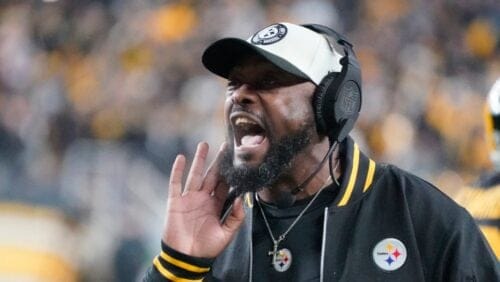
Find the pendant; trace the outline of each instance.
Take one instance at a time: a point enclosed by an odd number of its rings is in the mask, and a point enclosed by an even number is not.
[[[286,248],[282,248],[274,253],[273,255],[273,259],[272,263],[275,270],[279,272],[283,272],[287,271],[290,267],[292,262],[292,256],[291,251]]]

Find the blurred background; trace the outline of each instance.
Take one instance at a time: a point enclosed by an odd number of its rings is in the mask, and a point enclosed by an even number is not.
[[[352,135],[369,156],[379,161],[394,163],[432,182],[450,195],[491,167],[484,138],[483,111],[485,98],[494,81],[500,76],[499,40],[500,36],[500,3],[496,0],[309,0],[241,0],[187,1],[75,0],[44,1],[0,0],[0,281],[137,281],[159,250],[169,169],[177,152],[192,156],[197,141],[206,140],[215,149],[223,139],[222,105],[226,82],[206,71],[199,62],[202,51],[211,42],[223,36],[248,37],[261,28],[277,21],[325,24],[345,34],[353,43],[362,66],[364,95],[362,114]]]

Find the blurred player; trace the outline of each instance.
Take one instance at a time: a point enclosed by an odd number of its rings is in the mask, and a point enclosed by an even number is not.
[[[495,82],[488,95],[485,107],[485,125],[486,137],[493,169],[480,177],[473,187],[467,187],[461,190],[456,197],[457,202],[464,206],[474,217],[490,244],[497,258],[500,259],[500,78]]]

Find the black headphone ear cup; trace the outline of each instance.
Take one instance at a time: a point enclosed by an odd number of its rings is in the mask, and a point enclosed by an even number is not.
[[[340,74],[338,73],[331,73],[325,76],[317,87],[314,95],[313,102],[316,122],[318,133],[326,135],[328,134],[331,128],[331,125],[335,123],[335,116],[334,109],[333,105],[335,104],[335,94],[336,86],[332,90],[332,85]]]
[[[356,121],[359,115],[359,112],[361,108],[361,88],[359,84],[355,81],[350,79],[350,75],[348,74],[345,81],[343,82],[336,94],[335,111],[335,120],[339,131],[335,133],[337,137],[337,141],[342,141],[349,133],[353,128]]]
[[[352,44],[343,36],[332,29],[325,26],[313,24],[308,24],[303,26],[321,34],[324,34],[335,39],[337,43],[343,46],[345,56],[340,61],[342,68],[341,73],[333,72],[325,76],[318,86],[313,101],[318,134],[327,135],[331,142],[335,141],[340,142],[346,137],[353,128],[360,112],[362,99],[361,90],[361,73],[359,64],[352,48]]]

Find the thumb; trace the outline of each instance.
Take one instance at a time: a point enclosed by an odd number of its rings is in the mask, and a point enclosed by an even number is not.
[[[239,229],[245,218],[245,212],[243,206],[243,202],[241,197],[237,197],[233,204],[232,210],[230,214],[225,220],[222,227],[225,231],[231,235],[233,234]]]

